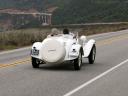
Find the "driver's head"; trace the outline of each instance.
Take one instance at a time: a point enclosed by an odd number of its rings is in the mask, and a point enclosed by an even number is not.
[[[69,30],[65,28],[63,31],[63,34],[69,34]]]

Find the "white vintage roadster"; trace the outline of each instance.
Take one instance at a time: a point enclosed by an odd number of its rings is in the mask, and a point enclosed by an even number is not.
[[[82,63],[82,58],[88,58],[89,63],[92,64],[94,63],[96,54],[96,49],[95,40],[92,39],[88,41],[86,38],[86,36],[81,36],[79,39],[78,35],[76,35],[72,33],[69,32],[68,29],[64,29],[63,32],[63,34],[53,34],[49,35],[46,39],[43,40],[43,42],[38,42],[34,43],[31,50],[32,64],[33,68],[38,68],[40,64],[53,64],[60,63],[67,61],[72,61],[74,65],[74,69],[76,70],[80,70]],[[55,28],[54,31],[56,31]]]

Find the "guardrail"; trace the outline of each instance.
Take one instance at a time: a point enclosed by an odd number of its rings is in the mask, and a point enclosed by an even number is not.
[[[56,25],[44,26],[42,27],[47,27],[50,28],[48,27],[53,28],[55,27],[58,28],[64,27],[62,28],[66,27],[71,28],[76,28],[88,26],[93,26],[100,25],[98,26],[103,25],[117,25],[124,24],[128,24],[128,22],[110,22],[106,23],[91,23],[77,24],[64,24]]]

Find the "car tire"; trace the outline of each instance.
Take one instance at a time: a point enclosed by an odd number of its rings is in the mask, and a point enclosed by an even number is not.
[[[32,65],[33,68],[39,68],[39,66],[38,59],[37,59],[33,57],[31,57]]]
[[[94,64],[95,59],[96,55],[96,48],[95,44],[94,44],[90,53],[89,57],[88,58],[89,64]]]
[[[80,70],[82,65],[82,52],[80,50],[78,58],[77,57],[74,61],[74,69],[76,70]]]

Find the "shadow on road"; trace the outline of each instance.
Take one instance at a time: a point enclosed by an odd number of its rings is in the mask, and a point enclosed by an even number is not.
[[[46,64],[40,65],[40,68],[38,69],[43,70],[49,70],[54,71],[52,70],[57,71],[76,71],[74,68],[74,64],[72,63],[64,63],[60,64]],[[88,62],[83,62],[81,70],[86,69],[84,68],[89,67],[90,69],[91,66],[95,66],[95,64],[88,64]]]
[[[61,71],[74,71],[74,69],[73,64],[67,63],[63,63],[61,64],[47,64],[41,65],[39,69],[42,70],[48,70]]]

